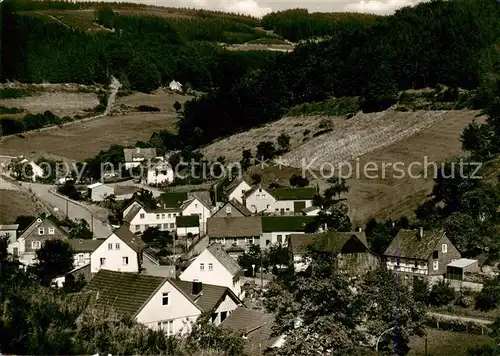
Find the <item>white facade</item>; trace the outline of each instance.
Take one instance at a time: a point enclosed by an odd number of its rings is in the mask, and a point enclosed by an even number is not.
[[[177,236],[182,237],[188,236],[190,234],[194,236],[200,234],[200,228],[198,227],[178,227],[177,226],[176,231]]]
[[[195,198],[183,208],[182,213],[183,216],[196,215],[200,216],[200,233],[203,234],[206,232],[206,227],[207,219],[211,217],[211,211],[208,207],[201,203],[199,199]]]
[[[91,254],[91,273],[96,273],[101,269],[105,269],[120,272],[139,272],[139,264],[137,251],[135,251],[124,242],[116,235],[113,233]]]
[[[182,91],[182,84],[179,82],[175,80],[172,80],[169,84],[169,88],[172,90],[178,91]]]
[[[261,238],[260,239],[260,247],[263,248],[269,247],[269,245],[280,244],[284,247],[288,246],[288,241],[291,234],[304,234],[304,232],[302,231],[283,231],[281,232],[265,232],[263,233]]]
[[[226,295],[225,299],[221,303],[215,311],[216,317],[212,321],[216,326],[220,325],[231,313],[231,312],[235,310],[238,306],[234,300],[228,295]]]
[[[170,282],[166,281],[148,302],[139,312],[136,317],[136,320],[152,329],[158,330],[162,330],[168,335],[190,333],[192,323],[196,322],[197,318],[202,312],[176,288]],[[169,300],[165,306],[164,300]]]
[[[90,263],[91,263],[91,252],[77,252],[73,254],[74,260],[73,264],[74,268],[76,268],[84,266]]]
[[[276,200],[270,193],[263,188],[257,188],[250,194],[246,197],[245,202],[246,207],[253,213],[262,212],[266,211],[270,212],[274,211],[274,207]]]
[[[233,278],[233,275],[227,270],[225,266],[220,263],[206,248],[204,251],[199,254],[196,258],[180,276],[180,279],[184,281],[198,281],[202,283],[228,287],[232,292],[242,300],[244,296],[244,292],[242,288],[242,281],[240,276]]]
[[[16,225],[0,225],[0,237],[3,237],[8,236],[9,244],[8,242],[7,251],[8,253],[14,255],[16,252],[19,256],[20,253],[24,253],[24,243],[20,245],[19,241],[17,241],[17,230],[19,226],[20,225],[14,224]]]
[[[89,198],[93,201],[98,202],[103,201],[106,197],[114,194],[114,188],[103,184],[104,183],[94,183],[94,184],[87,186]]]
[[[148,184],[166,184],[170,183],[174,181],[174,172],[170,164],[166,162],[161,161],[156,164],[152,164],[152,166],[148,167],[146,180]]]
[[[170,211],[164,211],[160,209],[157,211],[152,212],[148,212],[143,208],[141,208],[132,220],[128,223],[128,227],[131,232],[136,233],[141,233],[145,231],[148,227],[158,227],[162,231],[176,231],[176,217],[181,215],[181,211],[176,212]],[[131,207],[129,207],[123,212],[125,217],[129,211]]]
[[[428,275],[429,271],[428,266],[428,261],[423,261],[409,260],[401,258],[399,262],[399,271],[402,272],[417,274],[424,275]],[[396,258],[387,258],[386,265],[387,265],[387,269],[391,270],[395,270],[397,267],[397,262]]]
[[[251,190],[251,186],[245,181],[241,181],[230,193],[228,197],[229,199],[227,200],[232,201],[230,200],[235,199],[242,204],[243,204],[244,196],[245,192]]]

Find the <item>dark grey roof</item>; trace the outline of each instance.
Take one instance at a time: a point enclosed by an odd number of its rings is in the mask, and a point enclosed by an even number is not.
[[[239,178],[232,181],[227,185],[226,189],[230,195],[232,192],[240,183],[244,182],[250,186],[251,188],[251,184],[250,184],[243,179],[241,178]]]
[[[225,268],[234,276],[240,272],[242,268],[239,265],[223,248],[221,244],[213,243],[206,248]]]
[[[143,207],[138,205],[137,205],[133,207],[132,208],[128,213],[123,219],[123,222],[125,222],[129,223],[134,219],[137,214]]]
[[[321,233],[316,235],[312,247],[315,250],[321,252],[331,252],[336,253],[340,252],[347,242],[353,238],[358,241],[369,251],[369,248],[366,240],[366,236],[364,232],[331,232]]]
[[[129,315],[134,318],[154,294],[165,282],[165,278],[151,276],[134,273],[117,272],[103,269],[100,269],[82,290],[82,292],[88,292],[90,291],[99,292],[97,296],[96,305],[100,306],[113,308],[115,312],[121,315]]]
[[[146,245],[139,236],[133,233],[124,225],[112,232],[117,236],[131,248],[135,251],[139,253]]]
[[[229,288],[221,286],[217,286],[208,284],[202,284],[202,292],[198,295],[192,295],[193,286],[193,282],[176,280],[170,280],[170,282],[186,296],[198,307],[204,312],[212,312],[215,310],[228,294],[237,304],[241,304],[241,301],[233,294]]]
[[[304,234],[291,234],[290,237],[289,246],[295,255],[296,254],[304,254],[308,252],[308,247],[311,246],[314,241],[314,236],[315,238],[316,234],[310,233],[306,233]]]
[[[272,336],[274,323],[274,315],[263,312],[239,306],[222,322],[221,327],[229,329],[247,337],[245,344],[245,353],[251,356],[262,355],[266,349],[272,346],[279,337]]]
[[[423,260],[427,260],[436,248],[436,246],[445,235],[444,231],[440,230],[428,231],[424,231],[422,237],[419,237],[419,230],[407,230],[401,229],[393,240],[383,255],[387,256],[417,259]]]
[[[245,216],[251,216],[252,214],[252,213],[245,205],[241,204],[238,200],[234,199],[233,199],[226,204],[230,204],[235,208],[241,213]]]
[[[130,149],[124,149],[124,158],[125,162],[133,162],[135,158],[136,159],[142,159],[146,160],[148,159],[152,159],[156,157],[156,148],[132,148]]]
[[[207,233],[209,237],[217,238],[228,237],[226,238],[237,237],[243,237],[260,236],[262,233],[262,224],[260,216],[249,216],[247,217],[234,217],[212,218],[207,219]]]
[[[68,239],[67,241],[75,252],[92,252],[100,246],[105,240],[103,239],[98,240],[88,239]]]
[[[68,237],[68,231],[62,228],[60,224],[60,223],[56,217],[50,214],[49,214],[45,216],[40,216],[33,221],[21,234],[18,238],[25,237],[29,236],[39,225],[42,222],[46,220],[48,221],[65,236]],[[39,219],[41,220],[39,223]]]
[[[195,191],[188,194],[192,196],[190,197],[196,198],[206,207],[211,210],[213,208],[212,199],[211,201],[210,191]]]

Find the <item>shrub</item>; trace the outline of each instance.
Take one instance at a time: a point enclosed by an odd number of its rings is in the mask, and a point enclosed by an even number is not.
[[[159,108],[147,105],[141,105],[137,107],[137,110],[141,112],[159,112],[160,110]]]
[[[429,303],[434,306],[438,306],[447,305],[452,302],[455,298],[455,293],[454,289],[450,287],[449,283],[444,281],[440,281],[433,285],[428,298]]]

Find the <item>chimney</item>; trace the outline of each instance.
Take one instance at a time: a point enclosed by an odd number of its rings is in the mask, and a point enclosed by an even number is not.
[[[418,237],[421,238],[423,237],[423,227],[421,227],[420,226],[419,231]]]
[[[194,281],[192,284],[192,295],[197,295],[201,293],[202,291],[202,282],[200,282]]]

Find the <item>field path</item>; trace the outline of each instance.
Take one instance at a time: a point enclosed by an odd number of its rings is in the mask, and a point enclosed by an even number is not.
[[[65,27],[70,29],[71,27],[57,18],[51,15],[38,11],[35,13],[46,16],[57,22]]]

